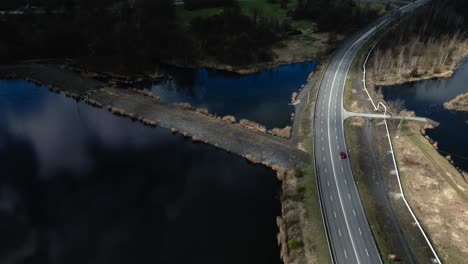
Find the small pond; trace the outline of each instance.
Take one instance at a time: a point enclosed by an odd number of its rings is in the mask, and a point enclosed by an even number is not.
[[[197,263],[251,263],[280,264],[275,217],[281,214],[279,196],[280,186],[273,171],[261,165],[252,165],[239,156],[202,144],[195,144],[180,135],[173,135],[164,128],[149,128],[126,119],[114,116],[107,111],[76,102],[60,94],[50,93],[44,86],[38,87],[20,80],[0,81],[0,263],[74,264]]]
[[[173,102],[188,102],[197,107],[207,108],[212,113],[220,116],[227,115],[235,115],[238,119],[245,118],[260,123],[270,128],[277,127],[281,128],[291,124],[290,116],[294,109],[291,104],[291,96],[293,92],[297,92],[301,85],[305,83],[309,74],[316,69],[317,61],[290,64],[252,74],[242,75],[221,71],[205,69],[191,69],[169,68],[165,69],[174,78],[154,84],[150,87],[152,91],[166,101]]]
[[[404,100],[407,109],[415,112],[417,116],[428,117],[440,123],[439,127],[427,131],[428,136],[438,142],[439,152],[444,156],[451,154],[456,166],[457,166],[468,172],[468,112],[462,112],[448,111],[443,107],[443,103],[447,102],[459,95],[468,92],[468,60],[464,60],[451,79],[438,79],[415,82],[399,85],[381,87],[385,100],[390,101],[398,99]]]

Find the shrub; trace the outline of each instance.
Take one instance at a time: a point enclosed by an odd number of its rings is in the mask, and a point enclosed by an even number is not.
[[[225,116],[221,119],[223,120],[231,123],[235,123],[236,122],[236,118],[235,117],[231,115],[226,115],[228,116]]]
[[[302,169],[298,168],[297,167],[294,171],[294,176],[297,178],[302,178],[304,175],[304,173]]]
[[[288,247],[290,250],[294,250],[299,248],[303,246],[303,242],[301,240],[295,239],[290,239],[288,242]]]
[[[267,131],[265,127],[255,122],[249,120],[243,119],[240,120],[240,125],[249,129],[258,131],[266,133]]]

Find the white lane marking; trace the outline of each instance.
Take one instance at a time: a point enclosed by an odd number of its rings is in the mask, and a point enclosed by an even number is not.
[[[354,245],[354,240],[351,232],[346,213],[341,196],[341,191],[339,185],[340,184],[336,184],[339,199],[341,208],[344,215],[344,218],[346,225],[347,230],[350,238],[354,253],[356,257],[357,263],[360,264],[359,256],[358,256],[355,244]],[[328,139],[330,154],[331,157],[333,157],[333,154],[330,137],[331,139],[330,130],[330,119],[328,116],[327,120],[328,134]],[[340,67],[346,57],[346,55],[349,51],[357,42],[355,42],[346,52],[343,57],[338,66],[337,71]],[[331,158],[332,167],[335,180],[336,183],[338,183],[337,177],[336,175],[334,163],[333,158]],[[336,71],[333,81],[330,94],[333,94],[333,89],[336,79],[337,75]],[[331,106],[332,98],[333,97],[329,96],[329,107]],[[336,135],[336,139],[338,142],[338,138]]]
[[[342,235],[340,229],[338,229],[339,233],[340,238]]]
[[[324,163],[326,160],[324,156],[323,159]]]
[[[330,185],[329,181],[328,180],[327,182],[328,188]]]
[[[348,195],[349,200],[351,200],[351,197],[349,192]]]
[[[334,216],[336,219],[336,211],[334,211]]]
[[[346,259],[347,259],[347,255],[346,250],[344,250],[344,254]]]
[[[343,173],[344,171],[344,170],[342,166],[341,169]]]
[[[353,213],[355,217],[356,215],[356,213],[354,209],[353,208]]]
[[[325,171],[326,174],[328,171],[326,167],[324,171]]]
[[[330,195],[330,200],[333,201],[332,195]]]
[[[366,253],[369,258],[369,254],[367,248],[365,248]]]
[[[323,133],[323,128],[321,128],[321,133]]]
[[[345,181],[345,185],[347,185],[347,180],[345,178],[344,183]]]
[[[362,232],[360,228],[358,228],[358,230],[361,236],[362,236]]]

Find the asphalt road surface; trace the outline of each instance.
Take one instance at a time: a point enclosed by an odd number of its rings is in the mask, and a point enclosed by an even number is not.
[[[383,262],[375,242],[364,211],[359,196],[349,160],[340,158],[340,152],[343,151],[347,153],[344,134],[344,116],[343,99],[345,83],[350,66],[356,54],[365,42],[370,37],[380,28],[397,19],[401,13],[409,12],[430,1],[422,0],[406,6],[383,17],[356,34],[337,50],[325,73],[320,86],[316,104],[314,119],[314,139],[315,161],[321,202],[333,263],[366,263],[375,264]]]

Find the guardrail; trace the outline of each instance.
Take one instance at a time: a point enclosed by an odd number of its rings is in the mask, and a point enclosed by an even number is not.
[[[426,241],[434,256],[435,263],[442,263],[433,246],[427,236],[409,204],[406,199],[402,186],[399,172],[394,153],[394,151],[390,134],[387,122],[387,107],[383,103],[379,101],[377,105],[374,102],[368,91],[366,84],[366,77],[367,75],[366,70],[366,66],[369,58],[371,54],[375,48],[378,42],[376,42],[367,55],[366,59],[363,65],[363,87],[369,98],[374,108],[374,111],[378,111],[381,105],[384,109],[384,122],[392,156],[393,161],[401,195],[404,202],[407,208],[414,220],[419,229]]]

